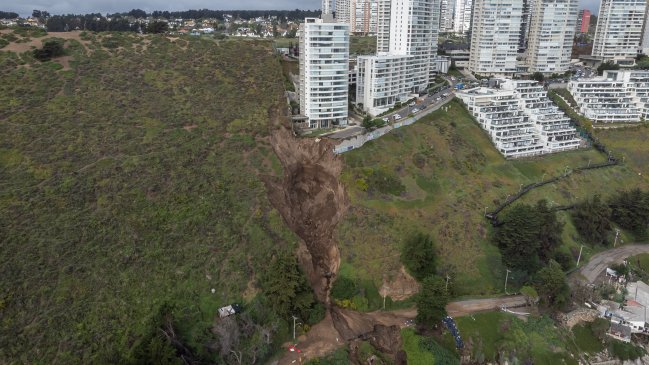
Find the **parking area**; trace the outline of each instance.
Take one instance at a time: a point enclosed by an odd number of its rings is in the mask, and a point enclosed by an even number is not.
[[[381,117],[387,122],[394,122],[408,117],[410,114],[415,115],[428,108],[442,103],[450,96],[454,95],[454,91],[449,87],[436,93],[428,95],[415,102],[413,102],[396,111]]]

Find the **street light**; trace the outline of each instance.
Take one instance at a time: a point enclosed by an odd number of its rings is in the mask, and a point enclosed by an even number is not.
[[[507,288],[508,276],[511,271],[508,269],[506,269],[506,273],[505,288],[505,294],[509,294],[507,292]]]
[[[448,274],[446,277],[446,280],[445,291],[447,291],[448,285],[448,284],[450,277]]]
[[[293,320],[293,337],[294,341],[296,337],[296,320],[299,319],[295,316],[292,316]],[[299,324],[301,324],[300,322]]]
[[[616,234],[614,243],[614,247],[616,246],[620,232],[621,231],[617,228],[614,230],[616,230]]]

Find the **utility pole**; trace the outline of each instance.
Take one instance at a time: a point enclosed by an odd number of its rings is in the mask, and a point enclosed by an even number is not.
[[[522,192],[523,184],[520,184],[519,193],[520,194]]]
[[[507,292],[507,288],[508,276],[510,272],[510,270],[508,269],[506,269],[506,273],[505,288],[505,294],[509,294]]]
[[[577,262],[577,267],[579,267],[580,260],[582,253],[582,252],[584,245],[581,245],[579,254]]]
[[[541,182],[543,182],[546,175],[546,173],[543,173],[542,177]]]
[[[616,230],[616,234],[614,243],[614,247],[616,246],[620,232],[621,231],[617,228],[614,230]]]
[[[448,291],[448,284],[450,277],[448,274],[446,277],[446,281],[445,290]]]
[[[292,315],[293,321],[293,337],[294,341],[296,337],[296,321],[297,317],[293,316]]]
[[[484,216],[486,217],[488,207],[485,207],[484,212]]]

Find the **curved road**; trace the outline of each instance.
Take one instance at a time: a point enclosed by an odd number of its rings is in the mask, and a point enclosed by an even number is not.
[[[579,272],[589,283],[594,283],[598,276],[611,264],[615,264],[623,262],[627,257],[649,252],[649,245],[637,244],[632,245],[627,245],[605,251],[597,254],[592,257],[587,264],[580,269]]]

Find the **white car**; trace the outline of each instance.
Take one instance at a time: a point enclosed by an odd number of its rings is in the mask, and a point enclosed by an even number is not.
[[[414,101],[410,103],[407,105],[411,106],[411,107],[416,105],[416,104]]]
[[[412,113],[418,113],[420,110],[421,109],[415,108],[412,110]]]
[[[402,118],[402,116],[398,114],[396,114],[393,116],[394,120],[398,120]]]
[[[388,117],[384,117],[381,119],[385,122],[389,122],[389,118]]]

